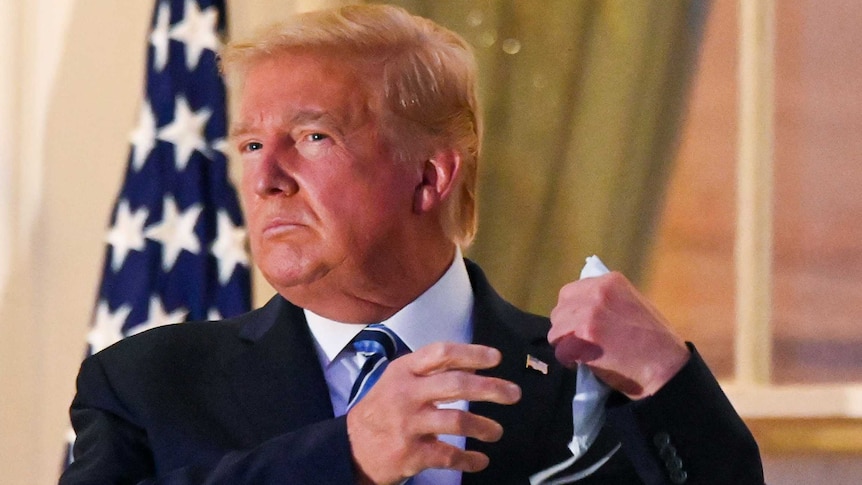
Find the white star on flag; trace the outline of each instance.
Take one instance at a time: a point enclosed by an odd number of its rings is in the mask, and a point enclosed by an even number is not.
[[[168,59],[169,47],[170,8],[168,3],[159,3],[156,22],[150,35],[149,40],[154,49],[153,66],[157,72],[163,71]]]
[[[165,309],[161,299],[154,294],[150,299],[148,311],[148,320],[136,326],[129,332],[128,336],[135,335],[148,330],[170,324],[179,323],[183,321],[188,313],[186,309],[180,307],[169,313]]]
[[[209,309],[207,316],[207,320],[214,321],[221,320],[223,317],[217,308],[214,307]]]
[[[229,145],[225,138],[220,138],[211,141],[209,148],[222,154],[227,156],[227,152]]]
[[[245,249],[246,230],[239,226],[235,226],[232,222],[229,215],[224,210],[219,210],[217,214],[217,237],[211,249],[212,253],[216,256],[219,269],[219,282],[225,285],[233,273],[235,267],[239,264],[243,266],[248,266],[248,256]]]
[[[114,225],[107,234],[107,241],[112,247],[112,253],[111,268],[116,272],[121,268],[129,251],[133,250],[140,251],[145,248],[145,241],[143,230],[148,214],[146,207],[141,207],[132,213],[128,200],[122,199],[118,206],[116,218]]]
[[[196,112],[192,111],[186,98],[180,95],[176,97],[176,101],[173,121],[159,130],[157,137],[174,145],[176,166],[178,171],[183,171],[186,167],[193,152],[197,150],[203,153],[208,151],[203,131],[212,113],[210,109],[205,107]]]
[[[186,54],[186,63],[189,71],[193,71],[197,66],[202,52],[206,49],[217,51],[220,43],[216,33],[217,29],[218,13],[215,8],[209,7],[201,11],[196,1],[192,0],[185,0],[185,17],[170,30],[170,37],[185,44]]]
[[[154,116],[149,102],[144,102],[141,108],[137,125],[130,138],[133,153],[132,166],[135,171],[140,171],[153,148],[154,148],[156,140],[156,120]]]
[[[76,434],[73,428],[71,427],[67,429],[65,438],[68,446],[70,450],[74,445],[76,438]],[[71,456],[68,456],[65,465],[68,466],[73,461]]]
[[[112,314],[107,301],[101,301],[98,305],[95,320],[93,325],[87,336],[87,340],[92,349],[93,353],[97,352],[119,341],[123,338],[122,328],[126,320],[132,309],[131,306],[125,304],[121,306]]]
[[[168,194],[164,199],[162,221],[145,229],[145,236],[150,239],[158,241],[162,244],[163,249],[162,260],[162,266],[165,272],[169,272],[174,265],[181,251],[185,250],[196,255],[200,250],[199,240],[193,231],[202,210],[201,204],[194,204],[181,213],[178,209],[175,199]]]

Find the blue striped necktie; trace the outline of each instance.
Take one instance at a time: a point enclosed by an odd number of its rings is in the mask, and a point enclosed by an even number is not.
[[[390,329],[382,324],[376,323],[368,326],[364,329],[353,339],[352,344],[357,354],[364,356],[366,359],[351,390],[347,406],[349,411],[368,391],[378,380],[390,361],[411,351],[407,345]]]

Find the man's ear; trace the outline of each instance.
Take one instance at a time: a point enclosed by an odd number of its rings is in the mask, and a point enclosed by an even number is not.
[[[444,200],[450,196],[460,175],[461,165],[461,154],[453,149],[437,150],[432,157],[423,163],[420,183],[416,187],[414,195],[414,212],[419,213],[428,212],[441,205]]]

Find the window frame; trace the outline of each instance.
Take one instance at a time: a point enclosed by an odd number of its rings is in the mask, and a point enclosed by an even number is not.
[[[862,453],[862,384],[851,383],[778,385],[773,383],[771,374],[773,333],[771,328],[773,237],[774,101],[775,27],[775,0],[739,1],[739,74],[737,180],[737,224],[734,259],[736,280],[735,373],[733,380],[722,382],[723,388],[739,413],[748,423],[764,451],[775,453],[805,452]]]

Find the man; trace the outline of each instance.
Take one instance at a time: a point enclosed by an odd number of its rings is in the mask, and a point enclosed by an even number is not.
[[[157,329],[121,342],[83,362],[71,415],[77,434],[73,462],[60,483],[390,484],[527,483],[629,483],[763,483],[757,446],[696,353],[671,332],[663,319],[619,273],[587,279],[563,287],[551,320],[521,312],[496,295],[476,265],[461,258],[459,246],[467,245],[475,232],[475,188],[481,129],[475,93],[475,65],[469,48],[459,36],[395,7],[365,6],[306,14],[264,33],[252,42],[228,47],[223,65],[239,107],[230,135],[243,165],[242,194],[254,260],[279,294],[260,310],[218,323],[190,323]],[[590,384],[577,378],[579,361],[613,389],[601,434],[576,461],[572,456],[583,438],[578,394]],[[382,323],[393,347],[413,350],[389,361],[351,344],[367,325]]]

